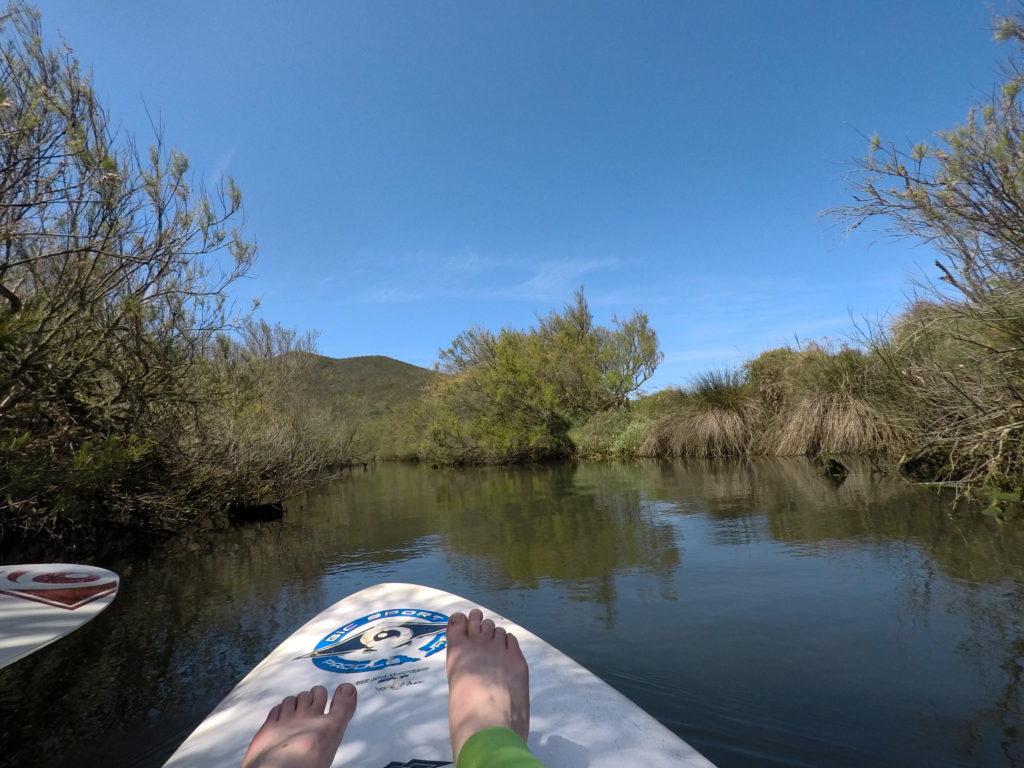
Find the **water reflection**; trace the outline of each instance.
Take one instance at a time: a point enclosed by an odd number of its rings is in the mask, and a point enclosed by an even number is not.
[[[609,608],[615,603],[615,576],[634,569],[668,577],[680,559],[674,529],[646,508],[632,488],[588,482],[587,471],[571,466],[549,467],[530,473],[506,469],[489,470],[468,485],[455,473],[446,473],[442,479],[443,499],[441,506],[448,554],[454,569],[465,563],[474,581],[534,590],[547,580],[567,585],[574,599],[597,602]]]
[[[516,619],[594,670],[722,765],[953,765],[1024,766],[1019,728],[1024,716],[1021,681],[1024,655],[1024,527],[954,510],[949,498],[883,477],[860,465],[839,488],[825,481],[807,461],[765,461],[733,463],[640,462],[432,472],[424,467],[386,466],[354,475],[293,500],[285,520],[181,542],[144,561],[109,564],[122,574],[122,593],[113,607],[79,632],[0,673],[0,765],[159,765],[239,678],[308,617],[357,589],[385,580],[426,583],[470,596]]]
[[[646,477],[638,484],[658,499],[690,499],[690,511],[705,512],[717,521],[748,520],[740,535],[734,526],[722,525],[723,543],[738,535],[737,544],[769,538],[801,548],[828,550],[847,545],[882,544],[898,542],[922,547],[946,574],[957,579],[986,582],[1024,579],[1024,525],[1016,523],[1003,524],[955,502],[948,493],[919,487],[878,474],[867,461],[848,460],[854,472],[838,487],[824,477],[813,463],[799,459],[765,459],[736,462],[652,462],[633,466]]]

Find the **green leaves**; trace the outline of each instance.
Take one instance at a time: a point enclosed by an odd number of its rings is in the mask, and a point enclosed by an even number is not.
[[[243,450],[224,437],[239,384],[216,365],[217,335],[231,327],[229,289],[250,267],[256,250],[230,222],[239,210],[242,194],[229,178],[211,196],[193,188],[191,163],[183,153],[165,146],[159,134],[148,151],[138,152],[134,142],[113,132],[104,109],[70,49],[44,50],[37,11],[14,1],[0,20],[0,495],[8,500],[7,510],[0,509],[0,534],[11,518],[23,526],[42,525],[34,512],[47,509],[47,530],[57,534],[84,519],[135,520],[152,527],[173,527],[238,497],[289,487],[294,476],[312,474],[306,465],[282,472],[282,451]]]
[[[440,352],[440,367],[451,375],[440,382],[429,405],[432,411],[426,453],[434,460],[448,463],[534,460],[572,454],[573,448],[568,429],[593,414],[624,406],[629,395],[637,390],[653,373],[661,358],[655,333],[645,314],[638,312],[626,320],[613,319],[613,329],[595,325],[581,288],[561,312],[552,311],[528,332],[505,328],[497,334],[474,326],[458,336],[449,349]]]

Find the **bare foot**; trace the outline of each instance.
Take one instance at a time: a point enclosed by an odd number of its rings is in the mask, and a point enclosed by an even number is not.
[[[294,696],[290,696],[271,709],[266,720],[254,736],[242,762],[242,768],[329,768],[339,747],[346,728],[356,708],[356,688],[346,682],[336,688],[331,703],[330,711],[325,714],[327,702],[327,690],[320,685]]]
[[[515,637],[489,620],[484,620],[480,610],[474,608],[467,617],[459,612],[451,615],[446,632],[447,642],[447,673],[449,684],[449,722],[453,756],[457,758],[462,747],[470,736],[483,729],[498,726],[510,728],[526,740],[529,730],[529,675],[528,666]]]

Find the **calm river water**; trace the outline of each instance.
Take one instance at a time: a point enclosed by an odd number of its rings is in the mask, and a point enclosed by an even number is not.
[[[859,470],[837,489],[801,460],[724,464],[642,463],[437,471],[417,466],[381,466],[328,485],[293,502],[284,521],[217,533],[136,562],[106,563],[122,573],[122,591],[110,610],[76,633],[0,673],[0,763],[12,766],[158,766],[251,667],[311,616],[356,590],[385,580],[428,584],[477,600],[532,630],[602,677],[721,766],[1024,766],[1024,526],[951,510],[949,498]]]

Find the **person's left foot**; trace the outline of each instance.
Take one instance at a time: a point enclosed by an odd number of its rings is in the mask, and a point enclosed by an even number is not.
[[[332,699],[330,710],[325,713],[327,702],[327,690],[320,685],[294,696],[290,696],[271,709],[266,720],[254,736],[241,764],[242,768],[329,768],[339,747],[348,724],[356,708],[356,690],[353,685],[347,683],[337,686]]]

